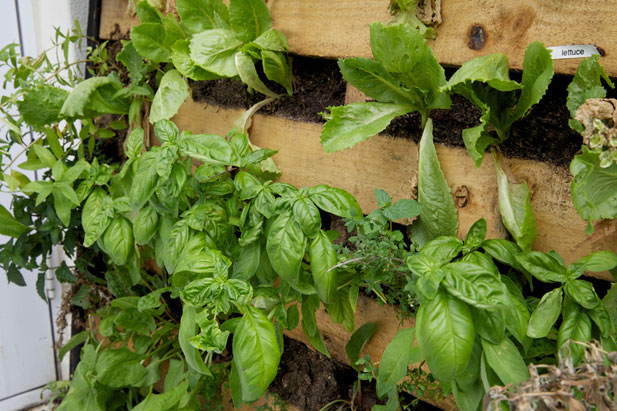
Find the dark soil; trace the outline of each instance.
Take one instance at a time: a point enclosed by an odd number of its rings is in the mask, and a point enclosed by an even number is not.
[[[294,96],[283,95],[283,97],[263,108],[260,112],[308,122],[324,122],[320,114],[327,106],[344,105],[346,85],[342,78],[336,60],[321,59],[298,56],[292,56],[293,84]],[[191,87],[194,100],[228,108],[247,108],[264,99],[263,95],[256,93],[250,96],[245,85],[236,80],[230,79],[196,82],[191,82]],[[265,79],[264,82],[275,91],[282,93],[283,89]]]
[[[566,107],[567,87],[573,77],[556,74],[546,95],[538,105],[534,106],[527,117],[513,125],[510,138],[499,147],[507,157],[525,158],[547,162],[560,166],[567,166],[580,148],[583,139],[568,126],[569,113]],[[344,104],[345,92],[345,85],[335,60],[311,58],[295,55],[293,59],[294,96],[286,96],[263,108],[261,112],[302,121],[317,122],[324,122],[319,113],[324,111],[326,107]],[[436,142],[452,146],[464,146],[461,135],[463,129],[477,125],[480,113],[476,107],[460,96],[454,96],[451,110],[432,110],[431,115],[434,122],[434,137]],[[227,79],[192,83],[193,98],[198,101],[229,108],[247,108],[261,100],[263,96],[258,93],[251,95],[246,91],[246,87],[236,80]],[[386,130],[385,134],[399,138],[410,138],[418,142],[421,136],[420,117],[416,114],[410,114],[394,120]],[[456,69],[446,69],[447,76],[451,76]],[[512,78],[520,77],[520,73],[512,73]]]
[[[282,355],[277,376],[271,385],[269,391],[278,395],[281,399],[307,411],[317,411],[329,403],[336,400],[352,400],[353,386],[357,378],[357,374],[351,367],[328,358],[320,353],[310,349],[304,344],[295,340],[285,337],[284,343],[285,349]],[[361,404],[357,397],[354,403],[358,410],[370,410],[373,405],[385,403],[377,398],[374,384],[362,380]],[[416,407],[410,406],[410,410],[436,410],[438,409],[421,401]],[[338,410],[341,404],[339,403],[331,409]],[[401,400],[412,400],[405,395]]]

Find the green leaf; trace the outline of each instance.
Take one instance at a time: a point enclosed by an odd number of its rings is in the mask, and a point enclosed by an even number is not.
[[[0,204],[0,234],[5,235],[16,238],[20,237],[24,232],[30,231],[30,228],[24,225],[15,219],[11,214],[4,206]]]
[[[506,286],[495,277],[494,273],[477,264],[462,262],[456,262],[445,265],[442,269],[447,273],[442,283],[449,293],[457,297],[463,301],[478,308],[486,310],[494,310],[500,308],[509,308],[511,304]]]
[[[149,205],[145,205],[138,213],[133,225],[133,227],[135,242],[140,245],[145,245],[153,238],[157,231],[158,227],[159,216],[155,209]]]
[[[135,48],[141,56],[153,62],[166,62],[170,61],[170,50],[165,44],[166,31],[162,23],[143,23],[139,25],[132,27],[130,35],[131,40]]]
[[[486,236],[487,230],[487,226],[486,221],[483,217],[475,222],[469,229],[466,235],[464,243],[464,253],[468,253],[477,249],[483,244]]]
[[[412,227],[411,236],[414,242],[421,246],[434,239],[441,236],[456,236],[458,227],[457,211],[452,197],[450,188],[441,169],[433,141],[433,125],[430,118],[425,127],[419,147],[418,182],[418,201],[422,206],[420,217]]]
[[[347,331],[352,332],[355,328],[355,309],[352,305],[348,289],[342,288],[337,291],[336,298],[332,304],[325,304],[325,308],[332,321],[342,324]]]
[[[573,280],[567,282],[565,286],[566,294],[572,299],[585,308],[590,310],[595,308],[601,303],[600,299],[596,293],[593,286],[590,282],[582,280]]]
[[[102,238],[104,250],[115,264],[120,265],[126,265],[130,254],[134,247],[132,225],[128,219],[117,215],[111,222],[105,231]]]
[[[278,95],[269,89],[260,79],[256,69],[252,58],[243,52],[239,52],[235,54],[235,66],[239,76],[243,83],[247,84],[251,88],[267,96],[276,98]]]
[[[531,251],[516,255],[515,258],[518,263],[527,271],[535,277],[540,280],[548,283],[553,282],[562,283],[566,281],[566,269],[561,262],[551,255],[547,253],[543,253],[535,251]]]
[[[360,367],[355,363],[360,359],[362,350],[365,344],[369,342],[377,327],[376,323],[366,323],[357,329],[351,336],[346,344],[345,349],[348,358],[351,365],[356,371],[361,372]]]
[[[493,53],[493,54],[477,57],[464,63],[454,74],[448,81],[444,88],[447,91],[453,91],[458,93],[462,87],[469,87],[474,82],[487,83],[490,87],[503,92],[516,90],[522,88],[521,84],[509,79],[509,63],[506,55],[502,53]]]
[[[510,179],[502,169],[498,158],[494,155],[495,165],[497,175],[499,198],[498,203],[502,221],[504,225],[519,246],[524,251],[529,251],[537,235],[537,230],[530,199],[530,192],[526,182],[514,183]]]
[[[422,209],[422,205],[418,202],[414,200],[406,199],[402,199],[389,206],[383,209],[383,215],[387,218],[393,221],[400,219],[407,218],[413,218],[419,215]]]
[[[490,239],[482,242],[482,247],[486,253],[496,260],[515,268],[519,267],[519,264],[515,257],[521,253],[520,247],[514,243],[510,241],[502,239]]]
[[[485,394],[483,386],[479,379],[474,381],[468,389],[464,391],[458,387],[458,379],[452,386],[452,394],[453,394],[458,408],[462,411],[476,411],[478,408]]]
[[[274,29],[269,29],[262,33],[259,37],[254,40],[251,44],[258,46],[261,50],[266,50],[282,52],[288,52],[289,50],[286,37],[283,33],[278,30]]]
[[[351,84],[369,97],[383,103],[392,103],[417,107],[420,106],[421,96],[419,92],[415,90],[412,92],[404,88],[400,81],[387,71],[382,64],[374,60],[363,58],[350,58],[346,59],[339,59],[338,65],[344,80]]]
[[[101,187],[96,187],[91,193],[84,205],[81,216],[82,225],[85,232],[84,246],[89,247],[96,242],[105,231],[111,221],[111,215],[109,215],[109,211],[112,201]]]
[[[171,59],[174,66],[181,74],[195,81],[212,80],[220,78],[220,76],[205,70],[195,64],[190,55],[190,40],[182,39],[176,41],[171,47],[172,52]]]
[[[599,272],[607,270],[611,270],[617,267],[617,255],[610,251],[598,251],[581,258],[577,262],[572,264],[568,268],[567,273],[568,279],[575,279],[582,275],[584,271]]]
[[[329,358],[331,357],[324,343],[321,333],[317,327],[316,322],[316,312],[320,306],[320,302],[317,295],[309,295],[311,296],[304,295],[302,298],[301,310],[302,316],[301,324],[304,333],[311,343],[314,348]]]
[[[193,134],[182,132],[180,143],[182,154],[206,163],[218,165],[231,165],[234,161],[234,153],[230,143],[220,136],[216,135]]]
[[[240,37],[245,42],[249,42],[255,39],[271,27],[272,21],[268,8],[262,0],[230,0],[229,7],[229,16],[231,25],[233,29]]]
[[[162,15],[160,11],[156,7],[152,5],[150,1],[140,1],[136,4],[135,9],[136,13],[141,23],[162,23]]]
[[[74,348],[75,348],[87,341],[90,335],[89,331],[83,331],[72,336],[68,342],[66,342],[58,352],[58,357],[61,362],[64,356]]]
[[[509,338],[505,338],[498,344],[494,344],[482,339],[482,347],[484,351],[484,355],[489,366],[494,370],[497,375],[505,385],[511,384],[515,385],[530,378],[529,373],[526,365],[518,349]]]
[[[272,223],[267,233],[267,238],[266,249],[273,268],[281,278],[291,284],[298,284],[300,272],[300,267],[306,248],[307,240],[299,225],[289,212],[279,215]]]
[[[399,330],[391,342],[389,343],[384,351],[380,362],[376,385],[378,397],[381,397],[391,391],[396,389],[399,382],[406,376],[408,367],[411,364],[419,361],[419,349],[414,349],[415,331],[413,327]]]
[[[223,29],[213,29],[201,32],[193,36],[190,45],[190,57],[196,64],[205,70],[224,77],[233,77],[238,75],[235,63],[235,55],[244,42],[236,36],[235,32]]]
[[[580,342],[587,343],[591,340],[592,335],[591,330],[591,321],[589,317],[579,305],[568,300],[565,304],[563,312],[563,319],[558,333],[557,342],[559,349],[562,349],[568,340],[572,340]],[[578,344],[571,342],[569,346],[574,366],[582,359],[584,351],[584,347]]]
[[[593,309],[586,311],[592,320],[597,326],[599,330],[602,337],[609,337],[611,333],[614,328],[609,314],[607,310],[601,305]],[[608,347],[604,347],[605,351]]]
[[[385,70],[394,74],[403,83],[406,91],[413,95],[415,109],[420,111],[424,118],[430,108],[450,108],[450,98],[439,90],[446,83],[444,70],[434,56],[432,51],[421,34],[411,24],[384,25],[380,23],[371,23],[370,28],[370,35],[371,49],[375,60],[382,64]]]
[[[385,191],[381,189],[374,189],[374,194],[379,208],[380,207],[387,207],[391,205],[392,203],[392,199],[390,195]]]
[[[442,291],[440,291],[434,299],[422,302],[416,318],[416,336],[427,364],[435,378],[441,381],[450,381],[462,374],[466,367],[470,358],[475,337],[475,332],[470,310],[466,304]]]
[[[545,294],[540,301],[538,305],[531,315],[527,331],[527,335],[533,338],[543,338],[547,336],[554,324],[558,318],[561,311],[563,294],[561,288],[557,288]]]
[[[316,236],[319,232],[322,224],[320,214],[318,209],[312,201],[307,198],[299,198],[293,205],[293,215],[295,220],[300,226],[307,237],[312,238]]]
[[[135,176],[132,182],[130,192],[130,198],[131,204],[134,209],[141,209],[154,193],[159,177],[156,171],[156,152],[152,151],[149,151],[137,159]]]
[[[261,54],[264,73],[268,79],[279,84],[284,87],[290,97],[293,93],[292,86],[292,74],[289,60],[282,52],[267,50],[263,50]]]
[[[521,291],[510,278],[506,276],[502,276],[502,281],[506,286],[508,290],[512,304],[512,308],[505,316],[506,326],[508,330],[521,344],[525,344],[527,339],[527,332],[530,319],[530,314],[525,300]]]
[[[176,0],[176,9],[183,24],[193,33],[200,33],[206,30],[218,28],[228,28],[229,16],[226,5],[220,0]]]
[[[308,246],[308,251],[310,258],[310,266],[316,291],[322,301],[329,304],[335,302],[337,290],[337,270],[332,268],[337,264],[336,252],[331,242],[324,230],[320,230]]]
[[[178,404],[187,393],[189,386],[189,381],[184,381],[170,390],[160,394],[153,394],[151,391],[146,398],[132,409],[134,411],[166,411],[178,409]]]
[[[129,104],[128,100],[121,98],[113,98],[113,95],[123,87],[121,83],[117,78],[110,76],[105,77],[93,77],[83,81],[73,88],[64,102],[61,111],[61,115],[65,117],[74,118],[92,117],[103,114],[124,114],[128,113]]]
[[[273,323],[259,310],[252,307],[248,307],[236,329],[233,339],[233,361],[238,372],[243,402],[253,402],[262,396],[276,375],[281,355]]]
[[[587,235],[593,232],[592,220],[607,219],[612,219],[617,217],[617,164],[613,163],[608,167],[604,168],[600,167],[600,163],[599,156],[591,151],[584,145],[581,154],[575,156],[570,165],[570,171],[573,176],[571,187],[572,201],[579,215],[588,222]]]
[[[523,63],[523,68],[522,83],[523,87],[515,109],[511,115],[509,122],[512,123],[518,119],[524,117],[529,111],[531,107],[539,102],[546,92],[554,74],[553,68],[554,64],[551,56],[551,52],[540,42],[536,41],[527,46]]]
[[[208,367],[201,356],[199,351],[188,342],[196,335],[196,326],[197,326],[195,318],[196,317],[195,308],[187,305],[183,305],[183,313],[181,318],[179,331],[178,334],[178,341],[182,351],[184,358],[191,369],[199,374],[211,376],[212,375]]]
[[[328,107],[330,114],[326,116],[327,120],[320,134],[320,141],[325,150],[329,153],[352,147],[356,144],[369,138],[383,131],[393,119],[413,111],[412,106],[387,103],[376,103],[355,103],[344,106],[334,107]]]
[[[152,124],[164,119],[169,119],[175,115],[188,96],[188,89],[186,84],[177,70],[170,70],[162,77],[161,82],[152,102],[149,120]]]
[[[120,53],[115,57],[118,61],[122,62],[129,72],[129,76],[133,84],[138,84],[144,79],[148,69],[147,65],[145,64],[141,55],[139,54],[131,41],[122,41],[123,47]]]
[[[602,84],[602,78],[613,89],[614,85],[599,62],[600,56],[594,55],[589,58],[582,60],[577,69],[576,74],[568,87],[568,94],[566,106],[570,112],[572,119],[574,119],[578,108],[589,98],[602,98],[606,97],[606,91]],[[575,120],[571,120],[570,125],[576,130],[582,133],[584,129],[581,123]]]
[[[143,356],[126,348],[103,350],[97,359],[95,368],[97,377],[97,381],[110,387],[117,388],[128,386],[133,386],[139,383],[146,375],[146,368],[139,362],[143,360]]]
[[[21,116],[26,123],[33,127],[38,128],[58,122],[62,119],[61,112],[64,102],[69,94],[67,91],[47,84],[44,84],[36,88],[29,89],[24,92],[22,101],[17,102],[17,108]]]
[[[478,335],[490,342],[497,344],[501,342],[506,336],[505,310],[488,311],[483,309],[472,309],[472,317],[474,321],[475,330]]]
[[[81,359],[74,373],[68,393],[57,410],[62,411],[83,410],[102,411],[106,411],[105,399],[110,393],[104,386],[98,385],[95,390],[94,382],[91,377],[95,367],[97,353],[94,346],[90,345],[86,345],[82,350]]]
[[[345,190],[325,185],[318,185],[309,188],[308,193],[309,199],[318,207],[324,211],[341,217],[352,218],[361,218],[362,214],[362,210],[354,197]]]

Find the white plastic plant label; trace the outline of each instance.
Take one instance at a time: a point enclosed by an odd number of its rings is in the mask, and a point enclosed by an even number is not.
[[[587,44],[589,45],[577,45],[559,46],[547,47],[552,53],[552,59],[561,59],[582,58],[586,58],[596,54],[601,55],[603,54],[598,49],[596,46]]]

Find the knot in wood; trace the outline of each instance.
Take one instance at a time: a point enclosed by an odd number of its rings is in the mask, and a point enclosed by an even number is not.
[[[464,185],[462,185],[457,187],[454,194],[455,202],[455,204],[457,208],[463,208],[469,203],[470,195],[469,189]]]
[[[468,32],[468,47],[473,50],[479,50],[483,48],[486,42],[488,36],[486,32],[482,26],[478,24],[473,24],[470,28]]]

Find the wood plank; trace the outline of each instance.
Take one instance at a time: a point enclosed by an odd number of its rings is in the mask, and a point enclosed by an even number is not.
[[[601,60],[609,75],[617,77],[617,42],[611,40],[617,37],[617,25],[613,24],[617,16],[617,8],[614,1],[596,0],[579,1],[575,0],[447,0],[442,3],[442,24],[437,27],[437,39],[431,42],[435,55],[442,64],[457,66],[474,57],[495,52],[502,52],[508,55],[512,68],[521,70],[525,47],[531,42],[538,40],[549,46],[556,46],[576,44],[594,44],[604,50],[606,54]],[[387,21],[391,18],[387,8],[390,0],[270,0],[274,26],[287,35],[291,51],[298,54],[333,58],[357,56],[371,57],[368,24],[377,21]],[[103,0],[100,35],[104,39],[114,39],[126,34],[136,20],[127,16],[124,12],[127,0]],[[479,26],[487,39],[480,50],[472,50],[469,46],[471,29]],[[575,72],[580,59],[556,60],[555,68],[557,72],[571,74]]]
[[[252,140],[257,146],[280,150],[273,158],[283,172],[281,180],[299,187],[326,184],[346,189],[355,196],[366,214],[376,208],[373,192],[375,188],[385,189],[395,199],[412,198],[416,186],[417,144],[407,139],[376,136],[357,145],[353,148],[328,155],[319,143],[320,124],[295,121],[273,116],[255,115],[250,131]],[[584,233],[586,224],[578,215],[571,202],[570,187],[571,178],[567,169],[531,160],[505,158],[504,163],[516,177],[528,181],[532,194],[532,201],[539,233],[533,249],[544,251],[555,250],[569,263],[589,253],[603,249],[617,251],[617,231],[615,225],[603,227],[591,238]],[[492,159],[488,155],[480,168],[476,169],[465,149],[438,145],[437,150],[444,173],[455,196],[459,214],[459,237],[463,238],[472,223],[482,217],[487,220],[489,238],[502,238],[506,233],[500,221],[497,204],[497,184]],[[224,109],[188,101],[174,119],[181,130],[189,130],[195,133],[209,133],[225,135],[243,111]],[[592,274],[597,278],[613,280],[608,272]]]
[[[370,340],[365,346],[362,352],[363,356],[369,354],[372,362],[379,362],[385,349],[400,329],[415,326],[414,318],[407,319],[401,323],[398,318],[394,307],[380,304],[375,300],[361,295],[358,299],[355,315],[356,329],[367,323],[375,323],[378,327]],[[316,313],[316,319],[317,325],[322,334],[326,346],[333,359],[349,364],[345,350],[345,346],[352,334],[341,325],[333,322],[322,306]],[[455,410],[456,406],[451,396],[439,401],[426,398],[422,399],[444,410]],[[302,327],[298,326],[295,330],[283,331],[287,336],[302,342],[312,349],[314,349],[302,331]]]

